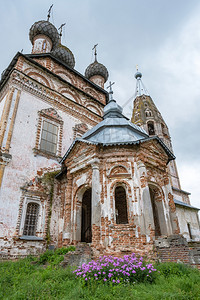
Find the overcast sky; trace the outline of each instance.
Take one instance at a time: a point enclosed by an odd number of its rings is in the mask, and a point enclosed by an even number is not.
[[[180,177],[182,189],[191,192],[191,203],[200,208],[200,76],[200,1],[196,0],[108,0],[17,0],[0,0],[1,44],[0,73],[6,68],[15,54],[23,48],[23,53],[31,53],[31,44],[28,36],[31,25],[36,21],[46,19],[48,9],[53,2],[54,6],[50,21],[58,28],[62,23],[66,23],[63,34],[62,43],[69,47],[74,54],[76,62],[75,69],[84,74],[85,69],[92,61],[92,46],[98,42],[98,61],[106,66],[110,75],[109,80],[115,81],[114,90],[114,98],[122,105],[134,94],[136,82],[134,76],[136,64],[143,75],[143,82],[156,105],[160,111],[169,128]],[[125,108],[126,115],[131,118],[132,101]]]

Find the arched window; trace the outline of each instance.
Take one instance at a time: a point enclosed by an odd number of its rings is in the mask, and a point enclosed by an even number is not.
[[[148,108],[145,112],[146,117],[151,117],[152,115],[151,111],[150,111]]]
[[[115,205],[116,219],[116,223],[119,224],[127,224],[128,222],[127,207],[126,194],[125,189],[121,186],[117,186],[115,190]]]
[[[23,235],[30,236],[35,236],[37,227],[37,223],[39,210],[39,204],[33,202],[29,202],[27,206],[26,214],[24,226]]]
[[[147,124],[149,135],[155,135],[154,123],[152,122],[148,122]]]

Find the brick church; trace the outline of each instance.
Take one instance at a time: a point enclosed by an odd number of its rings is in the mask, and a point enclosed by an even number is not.
[[[95,47],[94,62],[87,67],[84,76],[75,70],[75,59],[72,51],[61,43],[62,27],[60,33],[49,20],[49,15],[47,21],[37,21],[30,27],[29,36],[32,46],[31,54],[17,53],[7,68],[2,74],[0,84],[0,259],[21,257],[31,254],[36,255],[44,251],[49,247],[54,248],[70,245],[76,245],[82,242],[88,243],[96,255],[107,253],[119,255],[132,252],[156,259],[182,261],[199,265],[199,252],[200,232],[198,216],[198,208],[191,206],[188,192],[181,189],[168,127],[144,86],[141,72],[135,73],[136,89],[133,112],[131,121],[124,115],[122,109],[114,98],[111,83],[109,93],[103,88],[108,78],[107,68],[98,61]]]

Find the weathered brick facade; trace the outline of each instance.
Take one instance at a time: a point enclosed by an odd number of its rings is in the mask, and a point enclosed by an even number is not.
[[[107,69],[96,61],[87,68],[86,77],[74,70],[74,56],[68,48],[58,44],[58,32],[50,22],[42,21],[31,26],[37,26],[38,35],[34,36],[35,31],[31,29],[32,55],[17,54],[4,74],[0,83],[0,199],[1,203],[0,220],[0,258],[22,257],[29,254],[37,255],[50,247],[60,247],[70,245],[77,245],[81,242],[88,243],[95,257],[101,254],[114,254],[119,256],[131,252],[153,259],[181,261],[198,265],[198,256],[199,226],[196,210],[190,206],[188,193],[181,190],[179,182],[173,184],[172,175],[177,173],[168,130],[162,118],[150,98],[141,96],[135,100],[134,117],[133,121],[147,130],[146,118],[154,119],[161,138],[148,135],[145,130],[130,122],[122,115],[122,108],[111,98],[108,102],[108,94],[103,88],[108,76]],[[177,204],[174,197],[184,197],[184,202],[189,205],[183,208],[181,203]],[[196,245],[190,241],[190,246],[182,236],[188,237],[188,229]],[[44,22],[51,30],[45,35],[40,25]],[[32,204],[35,210],[27,211]],[[190,224],[191,228],[185,229],[185,224]],[[142,118],[145,109],[146,119]],[[56,47],[59,58],[54,52]],[[147,111],[145,103],[150,106]]]

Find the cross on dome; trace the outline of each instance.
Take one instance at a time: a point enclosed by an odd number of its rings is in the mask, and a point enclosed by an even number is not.
[[[97,49],[96,49],[98,45],[98,44],[99,43],[95,44],[93,48],[91,49],[94,50],[95,60],[96,62],[97,60]]]
[[[60,29],[60,34],[59,32],[60,37],[60,41],[61,43],[62,32],[63,28],[66,24],[67,23],[62,23],[64,24],[60,24],[62,25],[58,28],[58,32]]]
[[[48,11],[47,20],[48,21],[49,21],[51,13],[51,12],[53,5],[54,4],[52,4],[49,9]]]
[[[116,83],[114,81],[112,84],[110,80],[109,85],[107,88],[107,89],[110,88],[109,95],[109,101],[113,100],[113,94],[112,85]]]

